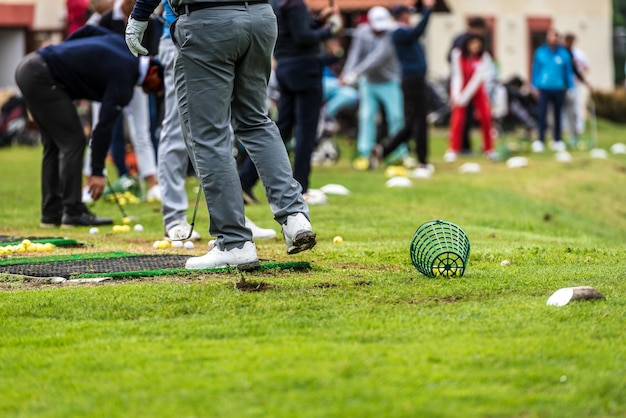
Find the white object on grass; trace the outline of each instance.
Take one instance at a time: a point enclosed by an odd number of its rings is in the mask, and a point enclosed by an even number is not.
[[[321,187],[320,189],[323,193],[333,195],[347,195],[350,193],[348,189],[344,186],[339,184],[328,184],[326,185]]]
[[[528,165],[528,159],[525,157],[517,156],[509,158],[506,162],[506,164],[508,168],[518,168],[527,167]]]
[[[93,227],[89,229],[89,234],[97,234],[99,233],[99,229],[97,227]]]
[[[590,157],[596,159],[606,159],[608,158],[608,154],[606,150],[599,148],[595,148],[591,150],[590,151]]]
[[[144,227],[140,224],[135,224],[133,230],[134,228],[134,231],[140,232],[144,231]]]
[[[559,162],[564,163],[568,163],[572,161],[572,159],[571,154],[566,151],[558,151],[555,155],[556,160]]]
[[[458,170],[460,174],[479,173],[481,170],[481,166],[477,163],[472,162],[468,162],[461,165]]]
[[[567,305],[570,301],[583,300],[604,299],[604,296],[594,288],[587,286],[580,286],[578,287],[562,288],[553,293],[549,298],[546,305],[553,306],[558,306],[558,307]]]
[[[181,241],[173,241],[171,244],[172,248],[174,248],[178,249],[183,248],[183,242]]]
[[[626,145],[622,143],[616,143],[611,146],[610,150],[612,154],[626,154]]]
[[[193,242],[191,241],[188,241],[184,242],[184,248],[187,249],[193,249],[195,247]]]
[[[409,178],[401,176],[394,176],[396,177],[392,177],[385,183],[386,187],[390,188],[399,187],[409,187],[413,184]]]
[[[500,263],[502,266],[506,266],[511,264],[510,260],[504,260]]]

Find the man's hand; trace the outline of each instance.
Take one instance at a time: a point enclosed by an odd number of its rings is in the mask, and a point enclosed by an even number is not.
[[[143,55],[148,55],[148,51],[141,44],[144,34],[148,24],[148,21],[142,22],[143,21],[138,21],[130,17],[127,24],[125,33],[125,37],[126,43],[128,47],[132,54],[136,57],[140,54]]]
[[[322,23],[326,23],[327,19],[332,15],[337,14],[339,13],[339,9],[335,6],[330,6],[332,7],[327,7],[323,9],[322,10],[318,16],[318,18]]]
[[[330,28],[331,34],[335,35],[336,34],[342,29],[343,29],[343,20],[340,14],[332,14],[328,19],[328,23]]]
[[[86,185],[87,185],[89,192],[91,196],[94,201],[98,200],[102,195],[104,191],[106,184],[105,177],[101,176],[88,176]]]
[[[424,8],[431,9],[435,6],[436,0],[422,0],[422,4]]]

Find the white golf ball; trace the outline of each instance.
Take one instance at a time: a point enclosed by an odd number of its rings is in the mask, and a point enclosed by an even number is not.
[[[187,242],[184,242],[184,248],[187,249],[193,249],[195,247],[193,242],[189,241],[185,241]]]
[[[95,227],[93,227],[89,229],[89,234],[97,234],[99,233],[99,229]]]
[[[183,242],[181,241],[173,241],[171,245],[173,247],[171,248],[176,248],[178,249],[183,248]]]
[[[512,263],[508,260],[503,260],[501,263],[502,266],[506,266],[511,264]]]
[[[134,231],[140,232],[144,231],[144,227],[140,224],[136,224],[133,229],[134,229]]]

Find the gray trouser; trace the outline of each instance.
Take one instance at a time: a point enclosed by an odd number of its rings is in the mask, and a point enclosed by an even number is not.
[[[294,180],[286,149],[276,126],[267,116],[266,99],[267,84],[271,67],[271,58],[277,35],[277,25],[274,12],[268,4],[215,7],[196,11],[188,15],[181,15],[176,22],[173,39],[179,49],[176,65],[176,87],[183,134],[194,165],[202,185],[210,215],[210,234],[217,237],[219,247],[229,250],[251,240],[253,234],[245,226],[243,197],[235,160],[232,155],[232,144],[229,132],[231,117],[235,133],[248,152],[258,171],[275,219],[282,224],[289,215],[299,212],[309,216],[307,207],[301,195],[301,186]]]
[[[43,154],[41,178],[42,186],[42,214],[41,221],[47,223],[61,223],[62,214],[77,215],[87,210],[81,200],[82,177],[81,173],[87,141],[73,100],[52,77],[45,61],[38,53],[34,52],[22,59],[16,70],[16,81],[30,111],[40,130],[43,147]]]
[[[188,154],[182,134],[178,112],[175,86],[174,65],[178,51],[170,38],[161,38],[159,46],[159,58],[164,68],[164,84],[165,90],[164,105],[165,111],[161,129],[158,151],[158,178],[162,195],[162,210],[164,227],[166,231],[176,224],[179,219],[186,219],[186,211],[188,207],[188,200],[185,188],[185,182],[189,159]]]

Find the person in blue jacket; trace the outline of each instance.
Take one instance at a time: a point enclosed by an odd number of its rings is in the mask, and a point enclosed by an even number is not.
[[[559,42],[559,33],[553,28],[548,30],[546,37],[546,42],[535,51],[533,63],[531,80],[534,93],[538,98],[538,139],[532,143],[532,152],[543,152],[545,143],[545,134],[547,127],[547,118],[548,104],[551,103],[553,107],[553,141],[552,148],[556,151],[564,151],[566,147],[561,136],[561,113],[567,90],[573,87],[573,65],[570,54]]]
[[[87,179],[87,186],[94,201],[102,196],[106,183],[104,175],[105,159],[111,142],[113,126],[120,112],[131,100],[135,85],[141,85],[146,92],[156,92],[162,88],[162,68],[159,62],[148,57],[136,58],[128,50],[123,37],[104,28],[87,25],[72,34],[62,43],[45,47],[29,54],[18,65],[15,76],[28,108],[40,130],[43,147],[42,175],[42,208],[41,227],[67,227],[112,224],[112,219],[98,217],[89,211],[82,201],[82,172],[84,153],[87,141],[73,101],[79,99],[98,101],[102,103],[99,121],[93,130],[90,145],[92,153],[91,174]]]

